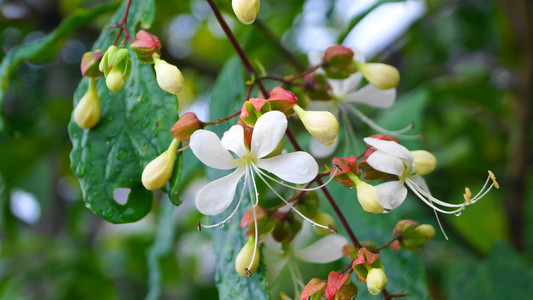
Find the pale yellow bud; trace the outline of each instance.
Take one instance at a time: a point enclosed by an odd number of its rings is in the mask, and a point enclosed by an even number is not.
[[[255,257],[253,256],[254,252],[254,248],[257,246],[255,242],[255,237],[250,237],[246,244],[243,247],[237,256],[235,260],[235,266],[236,270],[240,275],[245,276],[250,276],[257,271],[259,265],[260,255],[260,251],[256,248]],[[252,263],[252,256],[254,261]],[[245,271],[248,269],[249,273]]]
[[[168,149],[156,158],[146,165],[143,171],[141,180],[144,187],[148,190],[155,190],[160,188],[164,186],[169,180],[172,174],[173,169],[176,155],[176,151],[179,141],[174,139]]]
[[[123,73],[117,68],[112,68],[106,77],[106,84],[111,91],[116,92],[120,91],[123,88],[125,81],[123,77]]]
[[[432,240],[435,235],[435,230],[433,226],[429,224],[423,224],[413,229],[417,232],[423,235],[426,240],[427,241]]]
[[[370,294],[375,295],[379,294],[385,287],[388,281],[388,280],[382,268],[374,268],[369,271],[366,279],[367,283],[367,287],[370,293]]]
[[[356,186],[357,192],[357,197],[359,202],[364,210],[368,212],[378,214],[383,213],[384,209],[378,202],[374,194],[374,186],[367,183],[363,181],[359,181]]]
[[[260,0],[233,0],[232,3],[233,10],[238,19],[244,24],[248,25],[254,22],[259,11],[260,5]]]
[[[336,140],[338,134],[339,126],[338,122],[334,115],[327,111],[306,111],[297,105],[294,105],[293,109],[297,113],[308,132],[320,142],[325,145],[332,145]]]
[[[88,129],[93,127],[99,122],[101,114],[99,101],[96,87],[95,83],[95,79],[91,77],[88,91],[86,92],[77,105],[74,111],[74,119],[79,126],[84,129]]]
[[[411,151],[412,154],[414,159],[414,170],[416,174],[421,175],[425,175],[430,173],[434,170],[435,170],[437,164],[437,160],[435,156],[429,152],[424,150],[418,150],[414,151]]]
[[[395,67],[388,65],[380,63],[367,63],[363,64],[358,64],[359,69],[364,76],[371,84],[380,89],[389,89],[394,88],[398,85],[400,78],[399,72]]]
[[[175,66],[166,62],[155,55],[154,56],[154,68],[156,73],[156,77],[158,84],[160,88],[169,93],[177,95],[182,89],[184,81],[182,74],[179,69]]]

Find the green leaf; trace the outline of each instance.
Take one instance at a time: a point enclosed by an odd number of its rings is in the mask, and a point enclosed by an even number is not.
[[[2,108],[4,97],[4,93],[8,85],[9,79],[13,73],[22,62],[27,60],[43,62],[43,58],[50,60],[54,58],[56,52],[60,50],[59,44],[65,36],[75,31],[87,23],[93,20],[100,15],[117,8],[119,4],[117,1],[106,5],[99,6],[91,10],[79,9],[66,19],[51,33],[45,37],[32,43],[19,46],[9,51],[3,59],[0,65],[0,113],[2,112]],[[5,125],[2,118],[0,121],[0,132],[5,131]]]
[[[219,299],[269,299],[265,284],[265,268],[261,267],[251,278],[240,276],[235,269],[235,258],[247,240],[244,236],[244,232],[240,229],[239,221],[248,205],[241,205],[239,211],[229,224],[221,228],[216,228],[212,229],[213,239],[213,248],[217,257],[216,285],[219,291]],[[214,120],[226,116],[234,112],[240,108],[245,99],[246,91],[244,84],[245,80],[241,63],[235,55],[234,57],[227,62],[217,80],[212,93],[210,109],[211,119]],[[218,125],[212,129],[220,136],[232,125],[237,121],[231,121]],[[222,172],[208,172],[210,179],[218,178],[222,176]],[[218,222],[223,218],[218,218]]]
[[[178,105],[176,97],[161,90],[158,85],[151,65],[142,64],[132,54],[132,68],[130,77],[121,91],[114,93],[107,88],[102,78],[97,83],[98,95],[100,99],[102,118],[96,126],[87,130],[81,129],[72,118],[68,128],[73,145],[71,156],[71,166],[79,180],[87,207],[104,219],[113,223],[134,222],[144,217],[151,210],[152,192],[145,189],[141,183],[141,175],[145,165],[165,150],[173,139],[169,130],[178,118]],[[128,30],[132,35],[138,25],[147,26],[153,18],[153,1],[132,1],[128,20]],[[117,31],[105,29],[95,44],[94,49],[99,48],[104,50],[113,43]],[[127,204],[119,205],[113,198],[113,191],[117,188],[130,188]],[[88,80],[84,78],[77,89],[74,96],[75,106],[88,88]],[[121,7],[112,19],[111,24],[118,24],[122,18],[126,2]]]

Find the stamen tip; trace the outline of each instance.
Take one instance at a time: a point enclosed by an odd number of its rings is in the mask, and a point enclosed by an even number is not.
[[[201,232],[201,225],[200,221],[198,221],[197,228],[198,232]]]
[[[337,233],[337,230],[333,225],[329,224],[328,225],[328,229],[331,230],[329,231],[333,233]]]
[[[246,269],[245,267],[245,271],[248,277],[251,277],[252,275],[252,274],[247,267]]]
[[[488,173],[490,177],[493,182],[495,188],[498,189],[499,189],[499,185],[493,172],[489,170]]]

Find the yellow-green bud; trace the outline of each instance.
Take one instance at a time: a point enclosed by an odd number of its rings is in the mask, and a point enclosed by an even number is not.
[[[254,22],[258,13],[260,6],[260,0],[232,0],[232,6],[233,10],[238,19],[244,24],[248,25]]]
[[[169,93],[177,95],[182,89],[184,80],[182,74],[179,69],[175,66],[159,58],[157,54],[154,54],[153,58],[155,63],[154,68],[156,73],[156,77],[158,84],[160,88]]]
[[[254,250],[256,246],[255,237],[250,237],[237,256],[235,260],[235,266],[236,270],[240,275],[245,276],[250,276],[257,271],[259,264],[260,256],[260,252],[258,247],[255,252],[255,256],[253,262],[252,261]],[[249,273],[245,270],[248,269]]]
[[[430,173],[434,170],[435,170],[437,164],[437,160],[435,156],[429,152],[424,150],[417,150],[415,151],[411,151],[412,154],[414,159],[414,165],[415,173],[419,175],[425,175]]]
[[[123,74],[120,70],[116,68],[112,68],[109,72],[106,77],[106,84],[111,91],[116,92],[120,91],[123,87],[125,82],[122,75]]]
[[[433,226],[429,224],[423,224],[413,229],[417,232],[423,235],[427,241],[432,240],[435,235],[435,230]]]
[[[357,193],[357,197],[359,202],[364,210],[368,212],[378,214],[383,213],[384,209],[378,202],[374,194],[374,186],[367,183],[361,180],[359,180],[356,184]]]
[[[314,137],[320,142],[325,145],[332,145],[336,140],[338,134],[339,126],[338,122],[334,115],[330,112],[326,111],[307,111],[303,110],[300,106],[294,104],[293,108],[310,134]]]
[[[388,281],[388,280],[382,268],[374,268],[369,271],[366,279],[367,283],[367,287],[370,293],[370,294],[375,295],[379,294],[385,287]]]
[[[171,177],[174,165],[176,155],[176,151],[179,141],[174,139],[167,150],[161,154],[156,158],[146,165],[143,171],[141,181],[142,179],[142,183],[147,190],[155,190],[160,188],[164,186],[168,181]]]
[[[81,99],[77,105],[74,111],[74,119],[79,126],[84,129],[88,129],[93,127],[99,122],[101,114],[99,101],[95,82],[95,78],[90,77],[89,89],[88,90]]]
[[[389,89],[394,88],[398,85],[400,78],[399,72],[395,67],[388,65],[380,63],[365,63],[363,64],[359,64],[358,67],[361,72],[364,76],[371,84],[380,89]]]
[[[335,220],[330,214],[323,212],[317,212],[315,216],[311,219],[317,223],[326,226],[331,225],[335,228]],[[325,228],[317,227],[319,226],[314,226],[315,231],[319,234],[322,235],[327,235],[332,233],[331,230]]]

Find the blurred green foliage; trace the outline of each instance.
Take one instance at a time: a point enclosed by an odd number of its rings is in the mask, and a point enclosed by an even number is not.
[[[218,296],[214,278],[214,264],[231,266],[231,261],[217,262],[211,255],[209,233],[195,231],[200,215],[193,207],[192,199],[184,187],[201,175],[190,154],[185,152],[181,199],[185,202],[175,209],[162,195],[157,195],[150,214],[137,224],[112,225],[96,216],[84,206],[79,186],[70,168],[69,153],[72,147],[66,130],[72,111],[72,95],[80,80],[79,61],[83,52],[89,50],[113,13],[102,11],[76,28],[76,33],[64,32],[45,47],[9,65],[9,80],[2,98],[2,119],[6,125],[0,136],[0,299],[212,299]],[[516,122],[515,92],[520,49],[514,38],[514,32],[500,2],[482,0],[456,1],[427,0],[427,11],[400,39],[378,54],[375,59],[397,66],[401,73],[400,96],[393,108],[379,112],[367,110],[377,123],[388,129],[397,129],[414,122],[416,132],[424,136],[421,141],[406,141],[407,147],[428,149],[437,156],[439,167],[427,179],[433,194],[448,202],[459,202],[466,185],[476,192],[484,183],[487,168],[503,179],[510,158],[509,149]],[[392,292],[409,291],[414,299],[524,299],[529,298],[527,284],[532,281],[533,223],[526,222],[523,235],[524,249],[514,249],[510,239],[510,217],[505,207],[508,186],[503,185],[501,190],[491,192],[477,204],[464,211],[461,216],[440,216],[450,241],[439,235],[419,253],[385,251],[383,257]],[[183,109],[198,99],[208,99],[214,83],[224,64],[235,52],[221,32],[204,0],[158,0],[151,32],[161,37],[165,59],[179,66],[186,79],[186,86],[179,100]],[[289,75],[300,71],[308,63],[296,44],[294,27],[300,22],[304,1],[263,0],[257,24],[245,27],[234,18],[229,1],[216,1],[252,60],[258,59],[271,75]],[[80,14],[79,7],[92,8],[107,1],[42,1],[33,7],[29,1],[20,1],[22,16],[0,16],[0,55],[7,65],[19,49],[38,49],[27,44],[50,33],[71,15]],[[330,186],[359,238],[384,244],[392,234],[392,228],[398,219],[407,218],[437,226],[434,214],[415,197],[409,197],[402,206],[390,214],[374,216],[360,210],[354,194],[346,194],[334,181]],[[14,194],[24,190],[35,196],[41,213],[35,223],[27,223],[15,215]],[[525,220],[533,218],[532,168],[528,158]],[[326,24],[341,36],[345,29],[334,19],[332,0],[326,4]],[[329,270],[301,264],[303,270],[325,279]],[[359,139],[373,133],[363,124],[355,120],[356,133]],[[360,299],[373,298],[360,286]],[[226,233],[213,230],[219,244]],[[289,55],[277,46],[281,42],[293,54]],[[279,291],[275,290],[271,297],[279,299]],[[232,112],[239,107],[223,107]],[[320,206],[328,211],[325,200]],[[13,3],[1,2],[3,8]]]

